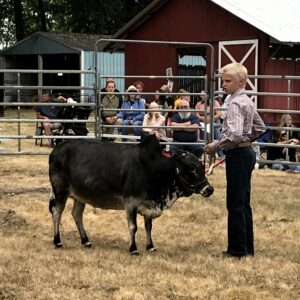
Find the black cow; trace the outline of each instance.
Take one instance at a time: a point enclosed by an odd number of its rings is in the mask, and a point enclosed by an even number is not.
[[[144,217],[146,236],[146,250],[155,251],[151,237],[152,219],[159,217],[165,208],[170,208],[179,197],[184,196],[188,197],[195,192],[207,197],[213,193],[213,187],[209,185],[204,173],[204,166],[195,156],[188,152],[180,151],[173,153],[171,157],[163,156],[158,142],[154,136],[149,136],[139,144],[135,145],[83,140],[67,141],[58,144],[51,154],[49,160],[49,174],[53,192],[49,204],[49,209],[53,216],[54,228],[54,243],[56,247],[62,247],[59,230],[59,225],[66,201],[69,196],[74,199],[72,214],[80,235],[82,244],[87,247],[91,245],[83,225],[82,217],[86,202],[101,209],[125,209],[130,233],[130,245],[129,250],[131,254],[138,254],[135,239],[137,228],[136,218],[138,213]]]

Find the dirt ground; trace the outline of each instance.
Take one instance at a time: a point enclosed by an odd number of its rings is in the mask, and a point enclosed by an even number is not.
[[[215,194],[208,199],[195,195],[188,198],[180,198],[173,207],[153,222],[153,237],[157,252],[148,254],[145,250],[145,232],[142,218],[138,217],[138,227],[137,242],[140,253],[140,257],[131,257],[128,253],[129,236],[124,211],[106,211],[87,206],[84,216],[85,226],[93,244],[92,249],[86,249],[81,246],[79,236],[70,213],[72,202],[69,198],[61,223],[61,233],[63,248],[59,250],[53,248],[53,228],[51,215],[48,210],[50,187],[48,176],[48,155],[0,155],[0,299],[173,299],[300,299],[300,257],[299,244],[300,228],[299,175],[265,169],[253,171],[252,184],[252,202],[254,217],[255,245],[256,251],[255,256],[241,259],[225,259],[220,255],[226,246],[227,216],[225,203],[226,191],[225,171],[222,166],[216,168],[214,174],[209,177],[209,181],[215,188]],[[49,148],[36,146],[33,140],[24,140],[21,147],[27,151],[40,151],[51,152]],[[0,123],[0,135],[16,133],[16,124]],[[1,149],[16,151],[17,141],[3,140],[0,145]],[[21,130],[27,134],[34,131],[34,124],[27,125]]]

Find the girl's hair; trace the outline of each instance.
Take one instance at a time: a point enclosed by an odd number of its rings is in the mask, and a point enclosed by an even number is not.
[[[178,94],[179,93],[183,95],[178,95],[178,98],[181,99],[189,94],[187,90],[186,92],[186,90],[182,88],[178,90]]]
[[[160,112],[156,111],[150,112],[149,110],[149,118],[152,119],[153,117],[157,118],[160,114]],[[159,105],[154,101],[150,103],[148,108],[151,109],[159,109]]]
[[[281,118],[280,125],[280,127],[288,127],[287,124],[287,119],[290,119],[291,127],[293,127],[292,118],[290,114],[283,114]]]
[[[226,65],[219,70],[219,72],[221,75],[225,74],[229,74],[235,77],[236,79],[245,81],[244,82],[244,87],[246,84],[246,82],[248,74],[247,68],[245,67],[240,63],[231,63]]]
[[[159,105],[154,101],[149,104],[149,109],[152,109],[159,108]]]

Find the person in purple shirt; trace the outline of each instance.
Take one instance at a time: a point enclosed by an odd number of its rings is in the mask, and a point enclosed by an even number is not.
[[[227,194],[226,201],[228,213],[228,242],[227,251],[222,252],[225,257],[241,257],[249,255],[254,256],[254,241],[252,211],[250,203],[251,183],[251,175],[255,165],[256,157],[250,141],[254,139],[266,130],[264,123],[256,111],[255,105],[246,94],[245,89],[248,71],[241,63],[232,63],[221,68],[220,72],[222,79],[222,88],[226,93],[231,95],[228,99],[227,113],[223,123],[220,139],[209,144],[204,147],[204,151],[211,155],[223,150],[225,154],[227,187]]]

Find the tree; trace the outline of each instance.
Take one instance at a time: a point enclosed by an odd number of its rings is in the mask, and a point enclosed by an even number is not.
[[[16,39],[15,28],[13,17],[13,7],[11,1],[1,0],[0,1],[0,8],[1,6],[0,13],[0,39],[1,43],[0,44],[0,48],[5,47],[6,47],[11,43],[15,42]]]
[[[16,40],[19,41],[25,38],[25,28],[23,15],[23,11],[22,7],[21,0],[13,0],[14,12],[14,16],[16,35]]]
[[[42,0],[37,0],[38,4],[38,10],[40,30],[43,31],[47,31],[46,20],[45,12],[43,2]]]
[[[16,0],[0,0],[0,41],[6,46],[22,39],[32,34],[37,31],[61,32],[66,33],[70,32],[79,33],[93,34],[112,35],[117,31],[143,8],[151,2],[151,0],[116,0],[112,1],[102,0]]]

